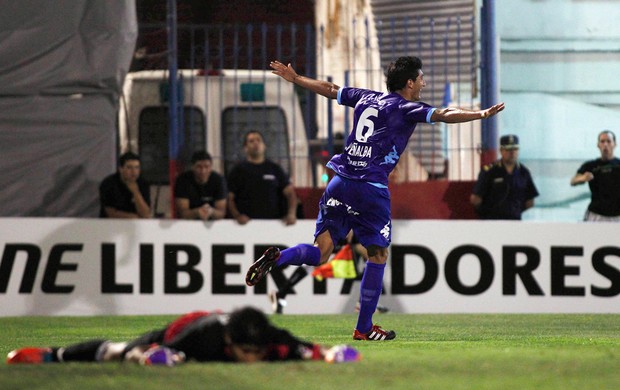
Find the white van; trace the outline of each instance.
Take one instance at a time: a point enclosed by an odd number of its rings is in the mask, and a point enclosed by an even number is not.
[[[183,108],[179,126],[181,130],[180,151],[177,160],[187,161],[195,150],[206,150],[213,156],[214,170],[225,175],[235,163],[243,159],[242,136],[249,130],[258,130],[263,134],[267,147],[267,157],[281,164],[297,187],[311,187],[313,182],[306,127],[294,86],[268,71],[258,70],[225,70],[206,75],[201,70],[180,70],[179,95]],[[142,176],[154,185],[154,199],[157,214],[169,215],[169,200],[168,127],[168,72],[163,70],[132,72],[126,76],[119,112],[119,141],[120,153],[130,150],[141,154]]]

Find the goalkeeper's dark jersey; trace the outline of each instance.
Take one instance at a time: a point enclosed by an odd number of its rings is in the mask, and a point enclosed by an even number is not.
[[[184,352],[188,360],[193,360],[202,362],[209,361],[234,361],[233,357],[225,340],[226,326],[228,315],[219,313],[193,312],[179,318],[162,330],[149,333],[147,336],[149,343],[158,343],[176,350]],[[299,340],[287,331],[276,327],[272,325],[265,336],[268,349],[266,360],[296,360],[317,358],[319,351],[319,346]],[[144,338],[137,340],[130,344],[144,344]]]

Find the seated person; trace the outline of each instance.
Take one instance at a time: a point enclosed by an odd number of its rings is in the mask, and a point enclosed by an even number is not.
[[[177,218],[186,219],[215,220],[224,218],[226,214],[227,200],[227,192],[225,182],[222,176],[212,170],[212,159],[209,153],[205,151],[197,151],[192,155],[191,162],[192,164],[191,169],[178,176],[175,183],[174,190],[176,213]]]
[[[100,210],[100,218],[151,218],[150,195],[149,186],[147,182],[140,177],[140,159],[138,155],[131,152],[127,152],[120,156],[118,172],[108,176],[102,182],[99,188],[101,205]]]
[[[282,219],[286,225],[292,225],[296,223],[298,202],[294,187],[289,178],[281,166],[266,157],[266,146],[262,134],[254,129],[244,134],[243,146],[246,156],[246,160],[239,163],[233,167],[228,177],[228,183],[230,191],[228,195],[230,214],[239,224],[244,225],[252,219]]]

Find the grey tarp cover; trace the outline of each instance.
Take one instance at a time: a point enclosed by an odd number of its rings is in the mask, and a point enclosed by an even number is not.
[[[134,0],[0,0],[0,216],[73,216],[96,217],[98,212],[98,186],[101,180],[116,169],[116,113],[123,80],[129,67],[137,35],[136,9]]]

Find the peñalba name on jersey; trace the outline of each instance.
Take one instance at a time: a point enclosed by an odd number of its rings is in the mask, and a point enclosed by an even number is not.
[[[335,155],[326,165],[340,176],[355,180],[365,181],[387,187],[389,173],[393,170],[406,146],[409,139],[419,122],[431,123],[430,118],[436,108],[422,102],[413,102],[405,99],[397,93],[385,93],[364,89],[343,87],[339,89],[337,99],[339,104],[354,108],[354,117],[353,128],[348,137],[343,153]]]

